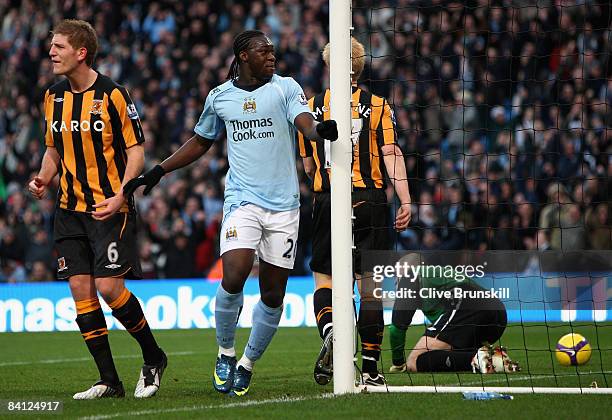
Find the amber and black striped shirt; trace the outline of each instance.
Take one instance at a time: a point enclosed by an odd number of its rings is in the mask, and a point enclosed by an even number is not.
[[[82,212],[90,212],[94,210],[93,205],[113,196],[120,191],[127,161],[126,149],[145,141],[140,121],[135,107],[126,89],[100,73],[94,84],[86,91],[74,94],[67,79],[54,85],[46,91],[44,102],[45,126],[45,142],[48,147],[55,147],[61,159],[59,171],[60,181],[57,203],[60,208]],[[130,209],[126,203],[120,211],[126,212]]]
[[[391,107],[385,99],[377,96],[358,88],[353,88],[352,101],[352,133],[351,138],[353,145],[352,174],[353,189],[381,189],[386,187],[385,175],[385,166],[381,146],[396,143],[395,121]],[[301,157],[313,157],[316,167],[312,188],[316,192],[330,191],[330,142],[319,143],[305,140],[302,134],[298,133],[299,148]],[[309,100],[309,105],[316,120],[321,121],[330,119],[330,89],[314,97]]]

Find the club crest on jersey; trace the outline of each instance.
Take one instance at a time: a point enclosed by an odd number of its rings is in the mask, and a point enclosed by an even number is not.
[[[65,257],[62,257],[58,258],[58,272],[60,272],[65,270],[68,268],[66,264]]]
[[[90,114],[95,115],[100,115],[102,114],[103,104],[103,100],[98,99],[94,99],[92,102],[91,111],[90,109]]]
[[[237,230],[235,226],[231,226],[226,229],[225,238],[227,240],[236,240],[238,239]]]
[[[244,99],[243,110],[244,113],[249,114],[256,113],[256,110],[257,106],[254,98],[249,97]]]

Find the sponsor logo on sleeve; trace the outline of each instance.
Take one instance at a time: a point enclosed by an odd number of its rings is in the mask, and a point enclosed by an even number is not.
[[[300,93],[298,97],[298,100],[301,105],[308,105],[308,101],[304,93]]]
[[[131,119],[138,119],[138,115],[137,110],[134,104],[132,103],[127,105],[127,114],[130,120]]]

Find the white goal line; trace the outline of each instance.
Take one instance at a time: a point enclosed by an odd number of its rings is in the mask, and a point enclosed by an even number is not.
[[[531,381],[531,382],[543,380],[547,380],[557,378],[578,378],[584,376],[584,377],[596,375],[603,375],[612,374],[612,371],[587,371],[589,372],[569,373],[547,374],[541,375],[543,374],[524,375],[516,376],[516,375],[489,380],[473,381],[465,381],[461,383],[457,383],[446,385],[451,387],[466,386],[489,386],[493,384],[501,384],[510,382],[525,381]]]
[[[250,400],[230,403],[205,405],[186,406],[163,409],[153,409],[134,411],[129,411],[109,414],[80,417],[79,420],[105,420],[115,418],[155,415],[174,413],[208,410],[215,410],[250,407],[272,404],[280,404],[293,403],[305,401],[324,399],[331,399],[335,397],[334,394],[318,394],[320,395],[308,396],[286,397],[273,398],[260,400]]]
[[[612,394],[612,388],[590,388],[568,387],[510,387],[488,386],[389,386],[385,387],[379,386],[375,387],[373,386],[361,385],[356,387],[356,392],[369,393],[447,393],[470,392],[495,392],[515,394]]]

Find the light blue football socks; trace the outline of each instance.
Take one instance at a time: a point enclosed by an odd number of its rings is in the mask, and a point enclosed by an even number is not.
[[[243,293],[231,294],[224,290],[221,283],[217,289],[215,309],[216,333],[216,337],[219,348],[219,353],[231,357],[235,356],[234,344],[235,340],[235,332],[239,313],[243,303]]]
[[[238,365],[244,365],[247,369],[252,370],[252,364],[260,358],[270,343],[277,330],[283,311],[283,306],[276,308],[269,307],[260,300],[255,307],[253,314],[253,324],[249,339],[245,350],[243,358],[239,361]],[[248,360],[244,360],[245,356]]]

